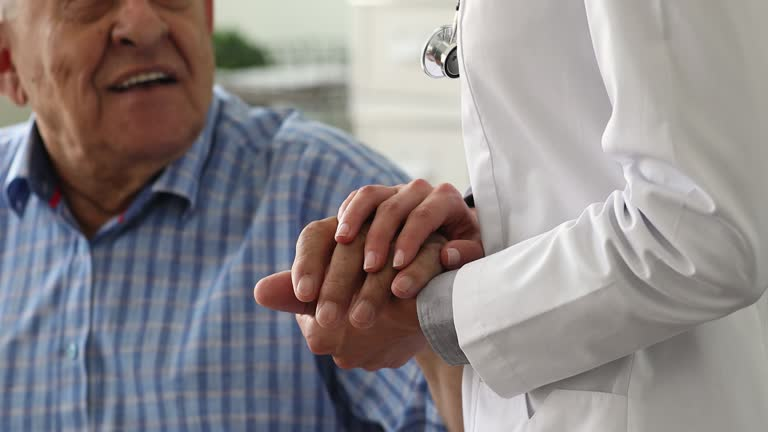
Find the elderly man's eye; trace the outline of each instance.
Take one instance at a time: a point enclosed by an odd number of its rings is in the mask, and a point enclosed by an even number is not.
[[[62,5],[64,17],[72,20],[89,21],[97,19],[110,11],[116,4],[117,0],[63,0],[60,4]],[[178,10],[188,8],[194,0],[155,0],[150,3],[159,7]]]

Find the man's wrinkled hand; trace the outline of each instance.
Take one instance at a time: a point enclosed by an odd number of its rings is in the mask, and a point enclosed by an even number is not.
[[[391,295],[389,287],[398,272],[390,264],[377,273],[366,273],[362,268],[364,237],[364,231],[350,244],[336,246],[321,290],[315,316],[297,313],[297,320],[310,350],[316,354],[330,354],[341,368],[363,368],[369,370],[400,367],[426,347],[427,343],[419,324],[415,299],[400,299]],[[414,269],[418,269],[424,284],[443,271],[439,256],[444,239],[434,236],[427,241],[416,258]],[[347,304],[351,305],[348,319],[342,319],[343,315],[340,311],[347,311]],[[328,312],[329,305],[336,311]]]
[[[312,352],[331,355],[340,367],[348,368],[359,367],[370,370],[400,366],[426,347],[426,340],[419,326],[415,299],[400,299],[392,296],[389,288],[398,271],[389,265],[377,273],[366,273],[362,268],[364,237],[364,230],[357,240],[345,245],[336,245],[331,254],[327,250],[328,232],[332,241],[336,221],[329,219],[312,224],[302,233],[294,273],[297,265],[302,267],[301,275],[310,274],[322,282],[317,303],[302,302],[296,298],[293,281],[298,280],[287,272],[270,276],[261,280],[253,291],[258,304],[274,309],[293,312]],[[434,234],[424,245],[411,266],[411,276],[424,284],[443,271],[440,261],[440,250],[446,240]]]
[[[373,326],[363,329],[357,328],[348,323],[338,328],[331,329],[320,326],[314,316],[297,314],[296,318],[309,348],[315,355],[331,355],[338,366],[342,368],[363,368],[370,371],[385,368],[399,368],[427,346],[426,339],[420,328],[416,311],[416,301],[396,299],[384,308]]]
[[[301,234],[297,244],[296,256],[291,274],[295,298],[290,295],[285,284],[287,275],[274,275],[264,279],[257,284],[254,294],[260,304],[275,309],[299,313],[316,313],[319,324],[327,328],[339,327],[348,320],[356,327],[363,328],[373,325],[382,308],[392,297],[390,288],[393,281],[405,278],[413,285],[423,287],[434,277],[443,271],[440,260],[441,247],[446,243],[440,235],[432,235],[425,241],[412,265],[398,273],[391,265],[377,273],[367,273],[363,271],[365,237],[367,226],[363,227],[357,237],[347,244],[337,245],[334,239],[337,223],[336,218],[328,218],[308,225]]]
[[[352,326],[349,321],[337,328],[330,329],[320,326],[314,316],[314,303],[305,303],[297,300],[294,295],[290,272],[283,272],[263,278],[256,286],[254,293],[257,302],[264,307],[296,314],[296,319],[309,348],[314,353],[320,355],[331,355],[336,363],[343,368],[362,368],[369,370],[400,367],[426,347],[426,341],[419,325],[416,309],[416,299],[405,300],[392,297],[383,308],[377,320],[372,326],[362,329]]]

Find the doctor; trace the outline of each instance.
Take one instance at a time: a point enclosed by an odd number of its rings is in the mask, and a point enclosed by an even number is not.
[[[503,0],[466,1],[461,4],[459,27],[465,146],[485,257],[432,280],[418,295],[419,330],[443,359],[466,364],[462,388],[464,420],[467,431],[572,432],[759,432],[768,428],[768,236],[768,122],[768,26],[768,3],[762,0],[587,0],[583,2]],[[456,223],[468,214],[459,201],[437,199],[446,189],[404,188],[369,188],[347,201],[340,215],[338,239],[344,242],[355,236],[368,211],[381,204],[366,241],[367,271],[377,271],[401,221],[406,224],[394,243],[395,266],[406,271],[427,232],[437,227],[452,240],[472,240],[472,230],[456,230]],[[329,328],[335,324],[319,319],[325,303],[343,305],[349,290],[323,285],[318,302],[318,323]],[[419,286],[399,280],[392,287],[397,295],[408,296]],[[304,262],[293,268],[296,282],[313,266]],[[351,315],[371,291],[356,294]],[[386,310],[388,303],[374,300],[377,311]],[[443,255],[455,260],[458,246]],[[256,287],[268,290],[274,278]]]

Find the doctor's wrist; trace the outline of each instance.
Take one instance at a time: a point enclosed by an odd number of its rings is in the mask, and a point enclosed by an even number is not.
[[[433,279],[420,293],[417,298],[417,308],[419,324],[433,352],[449,365],[455,366],[460,365],[465,365],[469,363],[466,356],[459,345],[458,338],[454,323],[452,297],[453,299],[453,284],[457,271],[450,271],[442,274]]]

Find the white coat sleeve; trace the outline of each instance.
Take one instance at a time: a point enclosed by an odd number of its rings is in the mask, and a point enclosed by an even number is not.
[[[454,316],[459,342],[470,363],[490,387],[502,396],[510,397],[589,370],[751,305],[763,296],[768,278],[768,97],[766,90],[768,79],[768,3],[764,0],[585,0],[596,57],[614,110],[603,139],[603,151],[623,165],[627,188],[586,209],[579,218],[464,267],[454,282]]]

